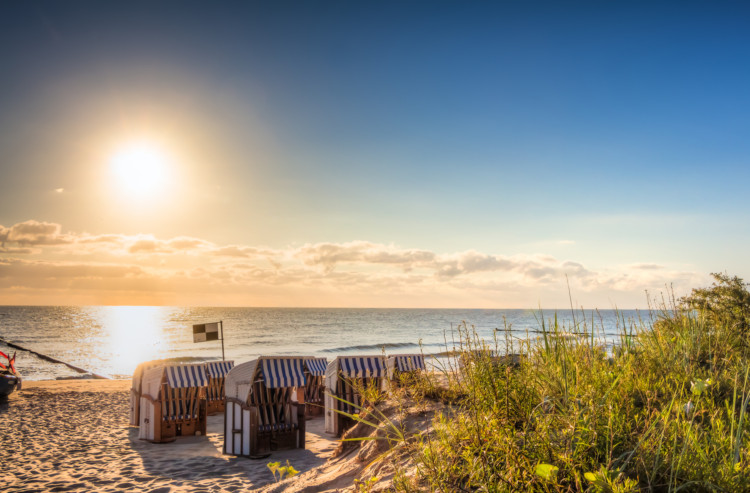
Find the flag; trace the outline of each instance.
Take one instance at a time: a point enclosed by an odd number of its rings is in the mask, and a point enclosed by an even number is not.
[[[195,343],[200,342],[212,341],[220,339],[219,334],[219,323],[211,323],[207,324],[201,324],[193,325],[193,335]]]

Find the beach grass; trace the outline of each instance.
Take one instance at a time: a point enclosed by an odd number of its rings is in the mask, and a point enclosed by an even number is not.
[[[622,320],[618,344],[608,346],[594,319],[581,319],[569,326],[561,326],[554,317],[547,321],[540,315],[541,336],[512,341],[498,330],[498,339],[482,341],[468,323],[461,326],[455,335],[458,357],[441,370],[444,387],[435,386],[431,376],[412,382],[406,392],[421,399],[439,399],[450,404],[448,410],[437,415],[431,432],[419,436],[411,449],[418,473],[410,480],[394,481],[392,488],[398,491],[593,491],[606,492],[665,491],[744,491],[750,484],[750,456],[748,448],[750,385],[747,319],[737,305],[750,300],[742,280],[723,277],[712,286],[680,300],[663,298],[644,320]],[[714,295],[724,303],[703,303]],[[514,358],[502,357],[510,352],[524,355]]]

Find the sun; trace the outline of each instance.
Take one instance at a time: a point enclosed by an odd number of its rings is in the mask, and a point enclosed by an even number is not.
[[[167,154],[158,146],[150,142],[140,141],[128,143],[117,149],[110,159],[110,165],[117,188],[131,198],[144,198],[157,195],[167,187],[169,176],[170,160]]]

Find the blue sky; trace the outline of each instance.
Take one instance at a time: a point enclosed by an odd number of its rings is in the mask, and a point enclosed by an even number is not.
[[[193,303],[206,293],[183,292],[167,282],[155,298],[148,281],[226,273],[245,296],[233,301],[245,304],[284,304],[292,291],[297,304],[339,306],[539,306],[558,306],[567,299],[566,274],[580,303],[602,307],[644,305],[644,292],[673,282],[682,290],[706,282],[709,271],[725,271],[748,278],[750,267],[743,246],[750,238],[745,191],[748,175],[750,13],[742,3],[591,2],[578,4],[458,2],[22,2],[0,6],[0,109],[0,223],[6,232],[0,262],[26,268],[135,267],[143,283],[125,294],[108,281],[110,295],[98,299],[86,276],[45,274],[56,282],[28,285],[20,269],[0,275],[9,301],[66,302],[62,287],[81,282],[80,292],[68,293],[71,303]],[[107,182],[108,156],[134,138],[154,141],[172,156],[171,190],[160,193],[164,201],[113,200],[117,186]],[[162,268],[167,250],[152,251],[154,258],[121,255],[144,236],[163,243],[184,236],[222,247],[265,249],[266,255],[243,259],[259,270],[255,280],[236,279],[237,266],[205,256],[208,251],[168,252],[173,269]],[[362,243],[390,258],[416,251],[433,253],[439,264],[408,266],[360,257]],[[304,248],[330,246],[347,252],[331,271],[302,255]],[[469,251],[489,259],[482,270],[462,269],[448,280],[440,274],[448,259],[466,259]],[[65,250],[86,237],[120,237],[119,252]],[[20,232],[36,229],[60,238],[33,243]],[[257,297],[272,284],[277,297]],[[502,270],[492,259],[512,262]],[[387,277],[389,287],[372,287]],[[207,272],[196,272],[195,258]]]

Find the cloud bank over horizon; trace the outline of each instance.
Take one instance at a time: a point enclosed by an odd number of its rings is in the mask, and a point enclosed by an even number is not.
[[[590,266],[573,259],[562,259],[542,253],[504,255],[477,251],[439,252],[360,240],[310,243],[282,248],[237,244],[223,244],[187,235],[162,239],[152,234],[125,235],[115,233],[93,234],[64,231],[61,224],[30,219],[7,227],[0,225],[0,292],[4,304],[84,304],[262,306],[480,308],[569,308],[568,285],[574,306],[588,308],[645,308],[649,297],[671,289],[678,295],[707,282],[707,273],[684,271],[645,260],[634,265]]]

